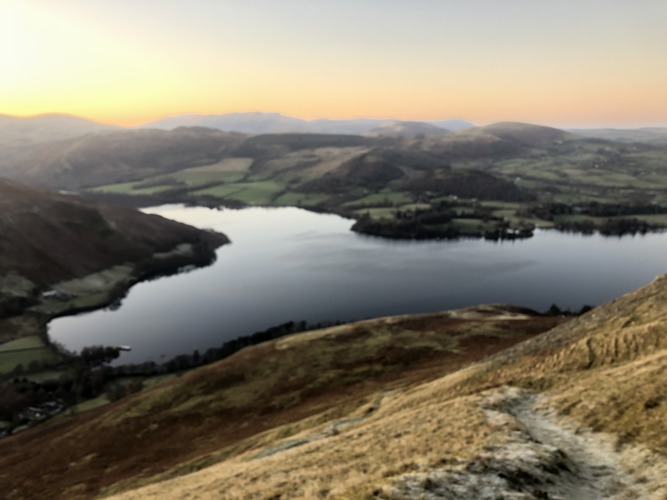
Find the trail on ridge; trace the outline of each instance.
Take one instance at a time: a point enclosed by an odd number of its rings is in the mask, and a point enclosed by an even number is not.
[[[588,431],[579,430],[556,418],[555,411],[547,405],[542,397],[521,389],[510,387],[486,393],[482,396],[481,406],[491,427],[503,437],[497,445],[487,447],[474,459],[450,464],[445,468],[403,475],[396,479],[392,487],[384,489],[379,498],[395,500],[420,497],[424,500],[474,498],[481,500],[494,500],[498,498],[517,500],[541,499],[562,500],[591,500],[608,499],[619,500],[664,498],[664,491],[648,490],[649,485],[626,472],[621,464],[621,454],[600,436]]]

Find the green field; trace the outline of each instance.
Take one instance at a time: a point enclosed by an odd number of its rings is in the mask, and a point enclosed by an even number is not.
[[[645,215],[633,215],[632,217],[637,219],[643,221],[656,225],[667,226],[667,214],[649,214]]]
[[[0,351],[0,373],[8,373],[14,370],[17,366],[21,365],[25,371],[33,369],[38,363],[42,367],[46,365],[56,365],[66,360],[63,356],[55,352],[50,347],[42,346],[10,351],[6,350]]]
[[[570,135],[563,140],[544,146],[520,148],[514,153],[470,153],[448,162],[441,161],[438,149],[429,150],[428,142],[417,155],[401,146],[374,149],[370,154],[366,148],[355,151],[329,146],[323,149],[305,149],[301,136],[266,137],[241,154],[255,158],[228,158],[211,165],[195,166],[134,182],[129,182],[94,188],[97,190],[128,195],[161,195],[159,201],[169,200],[170,190],[179,202],[185,194],[194,201],[217,202],[234,201],[249,205],[317,207],[324,210],[387,221],[395,219],[397,210],[440,212],[450,207],[452,216],[474,216],[493,225],[504,222],[516,229],[528,226],[552,227],[555,222],[577,222],[578,209],[594,202],[612,205],[638,205],[651,203],[667,209],[667,148],[647,145],[586,140]],[[562,212],[555,204],[568,204],[573,215],[553,220]],[[480,177],[480,172],[505,184],[507,191]],[[648,222],[664,225],[665,217],[653,216]],[[460,224],[468,226],[462,217]]]
[[[276,196],[285,189],[284,184],[273,181],[259,181],[257,182],[244,182],[232,184],[228,184],[216,186],[192,192],[193,195],[210,196],[221,198],[232,199],[251,204],[263,205],[270,204]]]
[[[253,159],[249,158],[235,157],[230,158],[226,158],[214,164],[188,168],[181,171],[182,172],[195,173],[231,173],[235,172],[239,173],[243,173],[247,172],[253,163]]]
[[[352,201],[344,203],[343,206],[351,208],[362,206],[397,205],[412,202],[412,197],[406,193],[387,191],[381,191],[381,192],[370,194]]]
[[[356,210],[354,213],[360,216],[367,215],[374,219],[395,219],[395,214],[397,209],[393,207],[387,207],[385,208],[365,208]]]
[[[146,181],[134,181],[132,182],[128,182],[98,187],[93,189],[93,191],[118,194],[141,195],[152,195],[173,188],[173,185],[160,185],[142,188],[138,187]]]
[[[175,189],[186,189],[214,183],[235,183],[241,181],[247,176],[249,168],[252,164],[253,160],[249,158],[228,158],[214,164],[187,168],[172,173],[155,176],[140,180],[95,187],[91,191],[110,193],[132,195],[151,195]]]
[[[205,184],[217,182],[218,183],[232,183],[242,181],[247,175],[247,169],[251,163],[250,159],[233,158],[213,165],[189,168],[170,174],[149,179],[143,182],[158,182],[161,180],[168,183],[175,181],[184,185],[184,187],[194,187]]]
[[[394,219],[399,211],[403,212],[421,210],[425,210],[431,207],[431,205],[423,203],[410,203],[393,207],[377,207],[359,208],[353,212],[359,215],[368,215],[374,219]]]
[[[475,231],[480,229],[484,229],[488,226],[479,219],[469,219],[453,219],[452,224],[459,229],[464,232],[469,231]]]
[[[34,336],[29,336],[10,341],[0,345],[0,354],[9,351],[29,349],[35,349],[45,347],[45,344],[39,336],[33,335]]]
[[[281,206],[315,206],[330,198],[330,195],[317,193],[286,192],[274,200],[273,199],[273,204]]]

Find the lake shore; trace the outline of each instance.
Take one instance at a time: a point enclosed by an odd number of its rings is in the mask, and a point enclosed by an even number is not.
[[[561,309],[579,310],[585,305],[597,305],[665,271],[662,256],[667,235],[655,234],[617,239],[536,229],[534,237],[509,241],[470,239],[434,241],[391,240],[366,236],[349,230],[354,221],[333,215],[293,208],[222,210],[166,204],[145,211],[201,228],[209,227],[229,235],[234,243],[219,249],[216,264],[204,270],[178,275],[170,279],[145,282],[134,287],[118,311],[103,310],[88,314],[57,319],[49,325],[49,335],[75,352],[90,344],[132,345],[132,352],[122,354],[121,363],[161,362],[183,354],[198,352],[293,319],[316,323],[331,321],[351,321],[375,317],[461,308],[480,303],[516,303],[544,312],[554,303]],[[630,259],[638,264],[630,268],[624,265]]]
[[[0,343],[5,343],[26,336],[36,335],[45,340],[46,344],[56,350],[48,337],[48,323],[56,318],[113,306],[121,300],[133,285],[159,276],[172,275],[193,267],[204,267],[212,264],[216,258],[215,250],[220,246],[230,242],[227,237],[219,233],[210,233],[210,237],[203,238],[197,243],[182,243],[167,252],[156,252],[150,257],[139,262],[117,265],[83,277],[57,283],[48,289],[41,292],[33,301],[17,314],[0,318]]]

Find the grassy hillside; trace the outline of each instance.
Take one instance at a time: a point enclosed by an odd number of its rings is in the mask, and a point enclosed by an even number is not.
[[[667,491],[667,459],[665,387],[667,275],[645,287],[573,319],[541,317],[516,307],[486,306],[436,314],[379,319],[295,335],[242,350],[230,358],[186,374],[114,404],[69,418],[62,417],[35,429],[0,441],[0,483],[8,498],[34,498],[48,493],[52,498],[87,498],[100,493],[118,498],[387,498],[663,498]]]
[[[209,238],[213,241],[218,237],[200,230],[156,216],[143,214],[130,209],[91,203],[76,195],[69,195],[29,187],[0,178],[0,244],[2,251],[0,258],[0,275],[8,276],[12,273],[27,279],[41,288],[58,281],[81,277],[118,264],[141,261],[155,253],[169,250],[184,242],[193,242]]]
[[[217,204],[282,206],[294,205],[339,213],[359,220],[355,231],[397,238],[443,238],[465,236],[482,236],[498,238],[529,236],[535,226],[585,232],[599,230],[605,234],[637,233],[665,227],[667,219],[667,149],[658,145],[609,141],[584,137],[552,128],[519,123],[499,123],[446,134],[422,134],[409,137],[371,137],[297,134],[264,135],[250,138],[230,153],[229,162],[249,162],[243,170],[221,167],[203,177],[188,169],[135,182],[95,187],[95,195],[125,201],[133,199],[145,203],[179,201]]]
[[[118,130],[94,134],[89,134],[55,142],[43,142],[6,152],[0,151],[0,175],[21,181],[53,188],[75,190],[84,187],[123,181],[137,180],[190,167],[214,163],[224,156],[226,151],[240,142],[241,136],[200,128],[181,129],[170,131],[146,130]]]
[[[25,186],[0,178],[0,395],[7,396],[10,392],[4,384],[14,375],[27,375],[60,381],[70,368],[61,366],[68,360],[48,342],[46,325],[51,318],[68,313],[102,307],[123,295],[133,283],[162,273],[173,272],[180,267],[188,264],[205,265],[215,259],[215,248],[228,241],[224,235],[201,230],[153,215],[149,215],[127,208],[93,203],[78,196]],[[3,400],[2,415],[11,414],[20,407],[19,402]],[[47,395],[33,394],[28,400],[46,399]]]
[[[661,277],[646,287],[505,350],[479,363],[462,365],[440,362],[440,373],[432,380],[407,386],[385,385],[343,420],[341,415],[324,413],[285,427],[277,420],[275,429],[200,461],[195,460],[154,478],[162,481],[113,498],[204,498],[213,495],[223,498],[379,498],[664,498],[667,493],[666,427],[667,419],[664,391],[667,382],[665,366],[667,277]],[[468,336],[467,346],[475,338]]]
[[[667,149],[661,143],[614,141],[593,138],[538,125],[507,122],[446,133],[389,134],[374,136],[292,133],[245,136],[196,127],[171,130],[130,130],[95,134],[59,142],[0,151],[0,174],[63,189],[83,190],[100,199],[136,205],[175,202],[238,206],[254,205],[273,206],[293,205],[340,214],[360,221],[355,231],[397,238],[449,238],[465,236],[496,238],[529,237],[535,227],[552,227],[570,231],[591,232],[597,230],[609,235],[647,232],[667,226]]]
[[[446,313],[379,319],[295,335],[245,349],[225,360],[194,371],[109,406],[70,418],[62,417],[25,432],[0,441],[0,485],[7,498],[33,498],[48,495],[52,498],[88,498],[101,491],[119,491],[146,482],[180,476],[246,452],[254,457],[305,434],[317,434],[338,421],[329,434],[338,435],[346,425],[343,420],[370,417],[378,410],[379,398],[388,390],[402,391],[417,384],[435,379],[561,323],[563,318],[546,318],[518,308],[490,306]],[[234,487],[242,496],[241,482]]]

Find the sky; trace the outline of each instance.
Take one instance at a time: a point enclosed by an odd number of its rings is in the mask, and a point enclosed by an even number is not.
[[[69,113],[109,124],[136,125],[177,113],[277,112],[306,119],[367,117],[421,120],[463,118],[480,125],[507,120],[571,127],[598,126],[625,127],[667,125],[667,0],[153,0],[0,0],[0,114],[26,116],[47,113]]]

